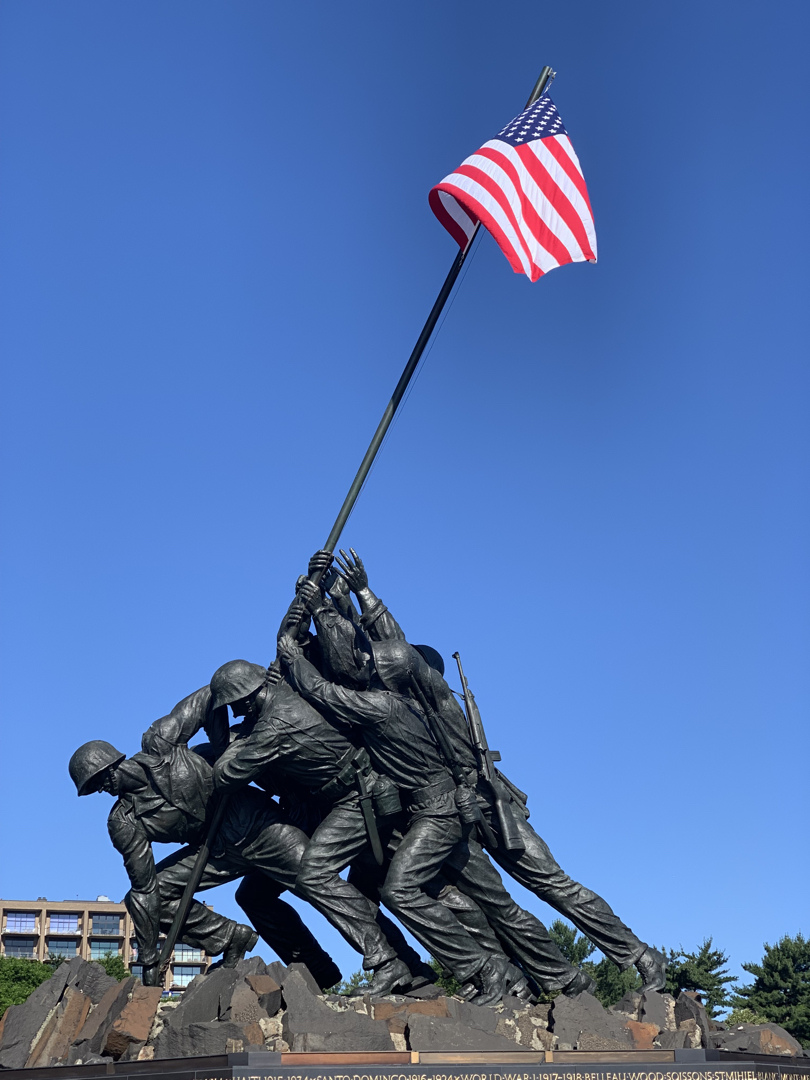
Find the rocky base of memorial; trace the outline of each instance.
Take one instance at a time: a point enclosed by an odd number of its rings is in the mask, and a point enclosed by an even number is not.
[[[256,956],[231,969],[217,969],[194,980],[179,1000],[163,999],[160,988],[144,987],[134,976],[119,983],[107,975],[99,965],[76,959],[64,964],[21,1005],[9,1007],[0,1024],[0,1069],[211,1056],[249,1051],[357,1053],[378,1051],[503,1052],[551,1050],[612,1051],[701,1048],[798,1058],[806,1053],[789,1033],[775,1024],[743,1025],[727,1029],[711,1020],[695,997],[630,993],[608,1010],[588,994],[532,1005],[510,997],[493,1009],[467,1003],[431,985],[403,996],[349,998],[322,994],[304,965],[266,964]]]

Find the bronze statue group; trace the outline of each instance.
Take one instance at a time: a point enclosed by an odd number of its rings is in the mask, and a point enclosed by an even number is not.
[[[371,984],[361,990],[378,996],[413,989],[436,979],[386,910],[462,985],[462,995],[481,1005],[494,1005],[507,993],[523,998],[556,990],[572,996],[592,989],[592,981],[563,956],[538,918],[517,905],[505,888],[497,867],[561,913],[622,969],[636,965],[647,991],[664,988],[665,959],[633,934],[602,898],[566,875],[530,823],[525,795],[497,768],[476,730],[477,712],[469,692],[463,709],[445,679],[443,657],[428,645],[411,645],[384,603],[371,591],[363,563],[353,550],[334,561],[330,552],[316,552],[279,629],[277,659],[269,668],[239,659],[222,665],[210,680],[146,730],[140,751],[129,758],[102,739],[86,743],[72,755],[69,770],[80,796],[103,790],[117,797],[107,825],[132,883],[125,902],[132,917],[145,984],[156,984],[160,979],[159,942],[172,923],[204,840],[211,842],[199,890],[241,878],[235,897],[251,925],[238,924],[194,900],[177,939],[232,966],[262,938],[283,962],[303,961],[324,990],[340,981],[340,971],[281,893],[288,890],[320,911],[360,955]],[[183,845],[156,865],[153,841]],[[209,836],[214,808],[223,802],[220,826]],[[202,730],[209,741],[188,745]]]

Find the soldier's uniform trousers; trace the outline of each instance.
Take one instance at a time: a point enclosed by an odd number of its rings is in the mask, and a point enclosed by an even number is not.
[[[379,868],[372,855],[366,826],[357,794],[352,793],[335,804],[313,832],[299,871],[298,883],[317,893],[326,889],[331,876],[350,866],[348,881],[377,906],[381,899],[380,890],[386,875],[386,867]],[[476,904],[450,885],[445,877],[438,875],[425,889],[434,901],[440,903],[474,939],[485,953],[503,955],[503,950],[484,914]],[[423,962],[401,931],[378,907],[377,922],[396,955],[416,974]],[[383,850],[387,853],[387,866],[403,838],[396,830],[405,827],[402,813],[376,818]],[[491,873],[497,874],[479,848],[479,853]]]
[[[311,903],[363,956],[367,966],[375,967],[394,954],[377,923],[375,905],[335,873],[316,891],[296,881],[309,840],[303,831],[289,823],[280,808],[256,788],[245,788],[230,795],[227,811],[199,885],[201,891],[258,871],[280,887]],[[168,929],[196,860],[198,846],[186,846],[171,854],[156,866],[161,903],[161,929]],[[195,901],[190,907],[182,937],[184,942],[214,955],[224,950],[232,938],[234,923]],[[286,905],[287,910],[275,908],[285,927],[294,929],[297,922],[288,915],[293,910]],[[277,932],[271,912],[264,927],[271,933]],[[259,902],[261,898],[254,892],[253,899]]]
[[[524,848],[523,852],[509,852],[502,845],[488,852],[498,865],[514,879],[564,916],[597,946],[600,951],[624,970],[636,962],[647,947],[615,914],[605,900],[567,875],[555,860],[547,845],[528,822],[522,806],[513,800],[514,817]],[[491,795],[485,785],[479,785],[477,792],[478,802],[494,833],[498,836],[498,821]]]
[[[518,961],[527,973],[545,989],[559,989],[569,984],[576,975],[576,970],[560,953],[538,919],[518,906],[506,890],[499,875],[477,843],[469,840],[472,829],[460,824],[452,792],[447,792],[427,802],[413,805],[410,824],[393,858],[381,892],[382,900],[421,944],[461,981],[465,982],[480,969],[490,950],[461,924],[451,909],[436,900],[434,895],[436,875],[442,874],[480,909],[506,953]]]

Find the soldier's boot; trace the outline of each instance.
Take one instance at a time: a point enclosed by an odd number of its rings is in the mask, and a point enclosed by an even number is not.
[[[408,966],[411,973],[412,979],[409,989],[413,990],[421,988],[427,985],[436,983],[438,976],[435,970],[428,964],[421,960],[418,964],[410,963]]]
[[[473,998],[473,1003],[479,1005],[495,1005],[502,999],[506,991],[509,963],[505,956],[494,955],[488,957],[482,968],[475,974],[474,979],[479,989],[479,993]]]
[[[662,953],[655,949],[648,946],[635,965],[643,980],[642,992],[659,992],[665,989],[667,962]]]
[[[350,996],[361,996],[367,993],[374,997],[384,996],[391,993],[395,988],[409,986],[412,981],[412,975],[406,964],[401,960],[395,957],[384,963],[376,969],[368,986],[356,988]]]
[[[229,968],[234,968],[239,961],[243,959],[246,953],[255,947],[260,936],[252,927],[242,924],[236,924],[231,940],[225,949],[221,960],[218,966]]]
[[[571,982],[562,989],[562,994],[567,997],[574,997],[584,992],[593,995],[596,988],[596,984],[592,978],[582,971],[578,970],[577,974]]]
[[[525,975],[515,965],[510,963],[507,970],[506,985],[506,993],[521,1000],[527,1001],[531,1001],[533,996],[529,983]]]

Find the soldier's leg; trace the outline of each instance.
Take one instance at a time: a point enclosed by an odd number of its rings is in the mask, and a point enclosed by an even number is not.
[[[425,889],[440,871],[445,860],[458,845],[463,845],[462,831],[451,797],[444,796],[427,809],[423,809],[414,818],[394,856],[381,892],[382,901],[429,952],[461,982],[466,982],[480,971],[487,960],[487,955],[458,921],[452,911],[427,893]]]
[[[386,844],[386,838],[381,827],[381,839],[387,855],[386,862],[382,868],[376,863],[369,845],[352,861],[347,880],[375,905],[377,911],[376,922],[399,958],[403,960],[414,977],[435,982],[435,974],[427,966],[416,951],[408,942],[400,928],[382,911],[380,893],[396,844]]]
[[[283,887],[261,872],[251,872],[244,877],[235,894],[235,899],[263,939],[285,964],[296,962],[304,963],[320,986],[325,990],[341,981],[341,972],[331,957],[321,946],[293,907],[278,897]]]
[[[444,873],[465,896],[473,900],[482,913],[508,955],[515,959],[544,991],[560,990],[572,983],[578,977],[578,969],[568,962],[550,937],[546,928],[538,918],[520,907],[506,890],[500,876],[480,846],[471,839],[466,851],[456,850],[445,864]]]
[[[217,913],[198,901],[193,899],[178,941],[196,948],[202,949],[211,956],[217,956],[227,948],[240,924]],[[186,846],[172,853],[156,865],[156,871],[161,903],[160,928],[165,934],[170,927],[196,860],[198,848]],[[221,859],[212,859],[206,866],[199,887],[200,892],[240,877],[243,872]]]
[[[364,958],[363,967],[367,970],[375,969],[398,955],[377,921],[377,906],[348,881],[338,876],[368,845],[366,828],[357,798],[350,798],[334,807],[313,833],[308,846],[303,853],[294,892],[316,906]]]
[[[449,909],[478,944],[484,952],[496,955],[504,954],[503,948],[482,910],[472,897],[464,894],[456,885],[451,883],[443,871],[424,890]]]
[[[489,852],[500,867],[517,881],[567,918],[609,958],[621,968],[627,968],[636,963],[648,947],[615,914],[605,900],[568,876],[559,866],[545,843],[521,814],[517,813],[515,819],[524,847],[523,853],[510,853],[502,847]]]

